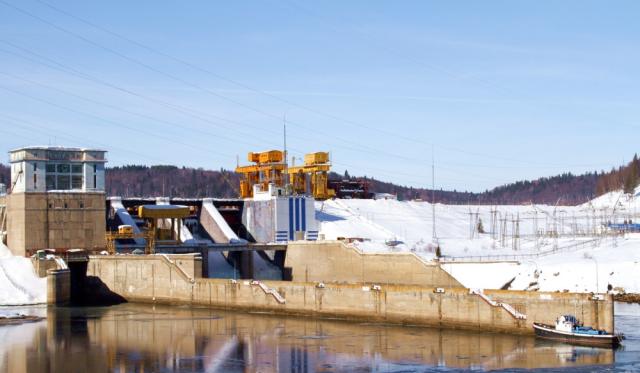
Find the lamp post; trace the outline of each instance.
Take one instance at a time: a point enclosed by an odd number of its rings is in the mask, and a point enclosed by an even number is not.
[[[589,259],[592,259],[594,262],[596,266],[596,289],[595,293],[597,294],[599,290],[599,272],[598,263],[594,256]]]

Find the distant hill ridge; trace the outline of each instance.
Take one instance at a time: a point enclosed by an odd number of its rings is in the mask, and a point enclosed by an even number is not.
[[[607,172],[591,172],[580,175],[565,173],[556,176],[540,178],[532,181],[519,181],[494,188],[481,193],[437,190],[433,193],[437,202],[451,204],[523,204],[528,203],[574,205],[580,204],[605,193],[623,188],[626,191],[632,191],[640,180],[640,162],[637,155],[628,164]],[[238,196],[239,175],[229,170],[208,170],[166,165],[149,166],[139,165],[130,165],[108,168],[106,178],[107,195],[133,196],[212,197],[229,198]],[[428,189],[407,187],[371,178],[364,177],[370,184],[370,191],[397,194],[399,199],[420,199],[428,201],[432,200],[432,191]],[[0,163],[0,182],[10,187],[10,168]],[[330,179],[358,178],[331,172]]]

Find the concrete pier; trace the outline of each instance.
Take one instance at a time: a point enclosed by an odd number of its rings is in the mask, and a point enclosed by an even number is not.
[[[49,269],[47,272],[47,303],[51,305],[64,305],[69,303],[71,296],[71,277],[69,269]]]
[[[329,283],[294,281],[264,281],[209,279],[195,277],[177,263],[190,268],[189,258],[182,256],[149,255],[145,256],[91,256],[88,268],[88,275],[99,277],[112,291],[130,301],[201,305],[216,308],[271,312],[275,314],[308,316],[323,318],[336,318],[365,321],[505,332],[519,334],[533,334],[532,322],[553,323],[556,317],[562,314],[574,314],[587,325],[613,332],[613,298],[605,294],[599,301],[588,294],[498,291],[488,291],[482,296],[464,288],[454,287],[439,289],[435,286],[358,283]],[[501,302],[509,302],[510,307],[504,307]],[[520,313],[525,314],[527,319],[517,317]]]

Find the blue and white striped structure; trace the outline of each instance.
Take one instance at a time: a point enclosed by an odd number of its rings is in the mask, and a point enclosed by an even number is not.
[[[276,235],[276,242],[292,241],[296,239],[296,232],[303,232],[304,239],[313,240],[317,240],[318,235],[317,224],[315,220],[314,199],[302,196],[289,196],[291,197],[278,198],[276,205],[276,222],[277,226]]]
[[[268,198],[246,200],[243,215],[243,221],[249,232],[257,241],[265,243],[274,242],[284,243],[298,239],[318,240],[318,224],[315,217],[315,201],[312,197],[298,196],[271,196]]]

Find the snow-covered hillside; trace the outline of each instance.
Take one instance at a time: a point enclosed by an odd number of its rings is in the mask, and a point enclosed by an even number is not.
[[[46,302],[46,278],[39,278],[36,274],[30,259],[22,257],[13,256],[7,247],[0,242],[0,306],[18,305],[37,304]]]
[[[433,205],[420,201],[377,200],[332,200],[316,203],[316,214],[320,222],[320,232],[327,240],[341,237],[360,238],[365,241],[355,243],[360,249],[370,252],[399,251],[412,251],[428,260],[435,258],[435,249],[438,245],[445,259],[443,267],[467,286],[473,288],[500,288],[509,283],[511,289],[536,289],[552,291],[577,291],[581,292],[606,291],[608,286],[629,292],[640,292],[640,282],[635,275],[640,268],[640,234],[627,234],[623,236],[612,236],[606,228],[608,224],[633,220],[640,209],[640,189],[636,195],[630,196],[615,191],[580,206],[525,205],[521,206],[476,206],[435,204],[435,236],[433,232]],[[492,263],[458,263],[491,259]],[[479,224],[484,232],[478,233]]]

